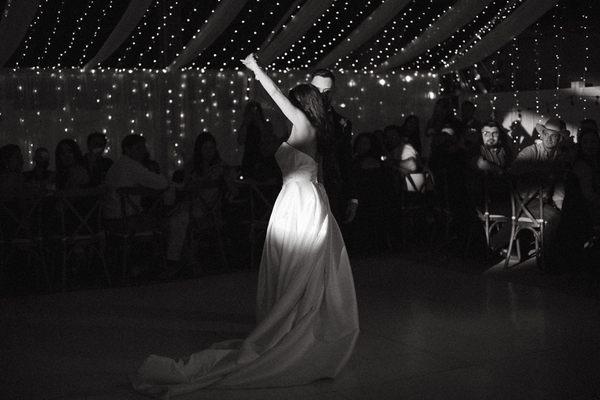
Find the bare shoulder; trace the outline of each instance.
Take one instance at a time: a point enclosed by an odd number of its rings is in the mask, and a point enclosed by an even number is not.
[[[287,142],[290,145],[311,155],[316,154],[316,130],[307,120],[307,124],[295,124],[292,126],[292,130]]]

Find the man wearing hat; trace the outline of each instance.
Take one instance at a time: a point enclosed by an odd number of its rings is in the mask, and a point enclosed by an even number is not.
[[[556,166],[556,162],[559,154],[559,144],[563,136],[566,132],[561,127],[561,121],[557,118],[553,117],[547,120],[545,124],[536,124],[536,129],[538,132],[541,140],[522,149],[517,156],[510,171],[515,174],[520,174],[528,172],[539,172],[543,170],[552,169]]]
[[[517,187],[520,192],[530,192],[538,189],[542,184],[543,192],[543,214],[545,222],[543,250],[546,255],[546,262],[558,260],[555,256],[561,245],[557,241],[557,229],[559,225],[562,205],[564,198],[564,161],[559,144],[567,133],[563,123],[558,118],[552,117],[547,120],[545,124],[537,124],[536,128],[541,140],[522,149],[517,156],[509,170],[510,174],[516,178]],[[529,209],[536,218],[540,217],[538,208],[535,204],[537,196],[529,200]]]

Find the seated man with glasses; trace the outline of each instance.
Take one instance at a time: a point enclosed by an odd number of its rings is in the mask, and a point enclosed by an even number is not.
[[[478,155],[475,163],[478,170],[490,173],[496,175],[502,175],[509,166],[513,158],[510,149],[501,136],[501,129],[499,124],[493,120],[485,123],[481,130],[481,137],[482,141],[480,146]]]

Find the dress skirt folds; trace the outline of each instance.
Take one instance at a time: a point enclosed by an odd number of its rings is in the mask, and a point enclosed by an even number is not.
[[[358,316],[353,278],[347,252],[338,226],[332,215],[324,188],[318,181],[318,163],[310,156],[284,142],[275,154],[284,179],[269,221],[259,272],[257,303],[257,325],[246,339],[221,342],[179,361],[156,355],[149,356],[132,379],[134,388],[140,392],[164,398],[192,392],[205,387],[249,388],[290,386],[305,384],[321,378],[333,378],[339,373],[351,355],[359,332]]]

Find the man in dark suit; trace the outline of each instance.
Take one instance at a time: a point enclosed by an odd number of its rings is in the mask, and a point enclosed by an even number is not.
[[[331,104],[332,97],[335,86],[335,77],[332,72],[326,69],[319,69],[313,73],[311,84],[319,89],[324,99],[333,129],[333,151],[329,154],[323,155],[323,175],[325,188],[328,195],[331,208],[334,216],[339,223],[349,223],[354,219],[358,205],[351,175],[352,155],[352,129],[351,122],[337,113]]]

